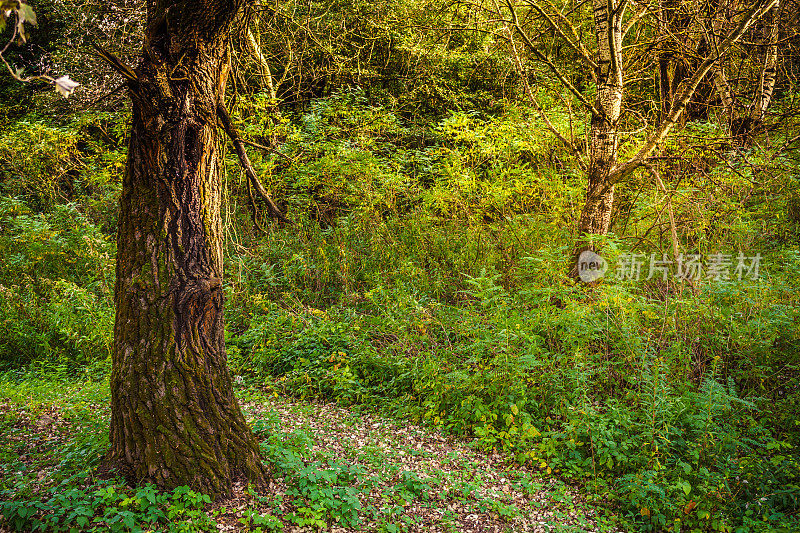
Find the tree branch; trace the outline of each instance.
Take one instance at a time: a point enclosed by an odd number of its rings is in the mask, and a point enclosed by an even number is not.
[[[543,9],[535,0],[531,0],[530,5],[544,18],[554,31],[556,31],[566,42],[569,46],[579,54],[589,68],[593,70],[597,68],[597,64],[591,58],[587,50],[580,41],[575,42],[569,37],[561,26],[554,21],[550,15],[546,13]]]
[[[131,82],[138,82],[138,77],[132,68],[123,62],[114,54],[101,47],[95,40],[91,40],[91,47],[97,52],[98,56],[106,62],[114,71],[118,73],[127,80]]]
[[[666,199],[670,225],[671,241],[674,256],[677,260],[680,254],[680,249],[678,241],[674,212],[672,204],[672,196],[668,190],[667,190],[661,177],[657,170],[651,164],[645,164],[645,166],[650,173],[655,179],[658,185],[665,195]]]
[[[632,28],[649,10],[649,5],[645,4],[630,18],[623,28],[622,33],[623,39]]]
[[[535,108],[540,117],[547,127],[561,142],[565,146],[575,155],[579,164],[584,170],[587,168],[580,151],[571,140],[568,139],[556,129],[534,95],[529,83],[527,75],[522,66],[513,37],[513,33],[510,28],[506,27],[510,50],[516,67],[520,74],[523,80],[525,89],[529,99]]]
[[[590,103],[582,93],[570,83],[556,65],[539,50],[524,31],[519,22],[516,10],[510,0],[506,2],[512,16],[512,23],[517,32],[522,38],[526,45],[534,54],[538,59],[547,65],[565,87],[576,96],[576,97],[593,116],[601,116],[594,106]]]
[[[240,163],[248,177],[250,183],[253,187],[267,204],[270,216],[279,220],[285,223],[290,223],[276,205],[260,181],[248,157],[238,131],[234,127],[227,111],[223,103],[219,103],[217,107],[217,114],[222,124],[223,128],[233,143],[237,153]]]
[[[656,149],[666,138],[675,125],[687,106],[698,86],[715,64],[718,59],[725,54],[732,45],[737,42],[752,24],[756,20],[770,10],[779,0],[759,0],[747,13],[734,31],[720,44],[716,53],[706,58],[686,84],[680,96],[673,104],[669,114],[633,157],[623,164],[618,166],[609,173],[607,186],[611,186],[630,175],[633,171],[642,166]]]

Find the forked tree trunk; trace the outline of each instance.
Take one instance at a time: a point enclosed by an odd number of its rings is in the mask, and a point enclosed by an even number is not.
[[[640,146],[634,155],[623,162],[618,162],[619,121],[624,93],[621,44],[623,34],[620,28],[625,9],[619,8],[623,0],[593,0],[596,35],[598,44],[597,79],[597,97],[593,107],[589,142],[590,160],[586,201],[579,222],[579,235],[570,264],[569,275],[574,278],[578,278],[578,259],[583,251],[593,249],[588,235],[606,235],[610,228],[614,194],[614,184],[624,179],[637,169],[646,164],[649,157],[666,139],[684,113],[699,85],[712,69],[717,61],[739,40],[753,23],[776,5],[779,0],[757,0],[744,14],[734,30],[715,47],[715,52],[707,57],[681,85],[681,89],[673,98],[668,114]]]
[[[573,256],[570,268],[570,274],[574,279],[578,274],[578,260],[581,252],[593,248],[592,244],[585,238],[589,235],[606,235],[610,229],[614,195],[614,185],[608,179],[611,172],[617,164],[619,141],[618,123],[620,118],[624,91],[621,53],[622,33],[621,22],[624,10],[616,11],[617,2],[609,2],[605,0],[594,0],[594,20],[598,47],[597,70],[597,92],[594,106],[598,113],[591,117],[589,145],[590,158],[586,199],[581,215],[578,228],[579,238],[573,251]]]
[[[148,33],[134,82],[129,86],[134,111],[127,166],[121,201],[115,298],[117,310],[111,381],[112,413],[108,464],[119,469],[132,483],[153,482],[165,490],[186,484],[213,497],[229,494],[234,480],[261,484],[266,474],[255,438],[247,426],[232,390],[223,337],[221,194],[220,168],[217,150],[216,110],[224,92],[229,66],[227,30],[242,1],[161,1],[148,4]]]

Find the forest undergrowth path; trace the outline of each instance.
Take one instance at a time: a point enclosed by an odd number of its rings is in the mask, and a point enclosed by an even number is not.
[[[267,420],[273,437],[284,442],[295,440],[298,435],[309,438],[310,452],[304,463],[317,460],[330,464],[339,461],[360,468],[363,472],[352,484],[359,489],[359,500],[363,509],[391,510],[399,531],[418,532],[500,532],[601,531],[596,521],[596,513],[577,491],[536,469],[516,463],[509,454],[480,451],[471,440],[447,437],[432,429],[376,415],[351,410],[328,403],[312,403],[276,396],[256,401],[244,401],[242,405],[249,422],[257,428]],[[366,522],[356,527],[334,527],[325,530],[335,533],[382,530],[394,532],[389,523],[382,521]],[[277,472],[266,491],[279,498],[288,492],[297,479],[288,479]],[[284,531],[300,532],[311,530],[284,523]],[[288,504],[280,512],[290,511]]]
[[[259,439],[272,473],[267,486],[255,491],[244,485],[236,485],[232,499],[209,505],[201,512],[208,517],[196,531],[312,533],[376,532],[381,533],[607,532],[612,529],[578,490],[538,469],[539,465],[520,465],[508,453],[480,451],[473,440],[443,435],[436,430],[354,408],[291,398],[244,386],[237,391],[244,414]],[[10,386],[0,396],[0,441],[7,452],[0,466],[6,475],[23,468],[33,495],[42,495],[71,457],[103,453],[102,438],[108,427],[108,390],[106,384],[76,385],[56,388],[44,381],[33,387],[28,382]],[[75,487],[93,491],[94,474]],[[0,533],[11,531],[0,524]]]

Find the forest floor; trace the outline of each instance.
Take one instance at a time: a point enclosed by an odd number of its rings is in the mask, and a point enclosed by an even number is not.
[[[233,499],[204,507],[203,527],[182,530],[224,531],[345,532],[365,531],[398,532],[481,532],[610,531],[607,524],[600,526],[595,512],[579,493],[564,483],[519,464],[503,453],[478,451],[467,440],[446,437],[430,429],[329,404],[300,401],[248,388],[238,391],[244,412],[263,444],[264,453],[273,466],[268,486],[258,491],[238,485]],[[26,394],[25,389],[0,389],[0,470],[5,475],[24,476],[33,495],[43,494],[50,478],[75,454],[92,447],[75,443],[85,441],[85,435],[107,426],[107,389],[62,389],[56,392]],[[96,424],[87,423],[87,412],[92,412]]]

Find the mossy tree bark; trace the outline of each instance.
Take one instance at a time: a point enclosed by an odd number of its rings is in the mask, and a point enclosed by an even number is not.
[[[118,240],[115,338],[111,379],[112,413],[108,465],[119,469],[132,483],[153,482],[165,490],[186,484],[213,497],[228,495],[235,480],[260,484],[266,476],[257,443],[245,421],[232,390],[223,337],[221,186],[216,123],[217,107],[223,97],[229,68],[228,31],[243,0],[148,0],[147,33],[135,80],[130,82],[133,111],[127,170],[123,185]]]

